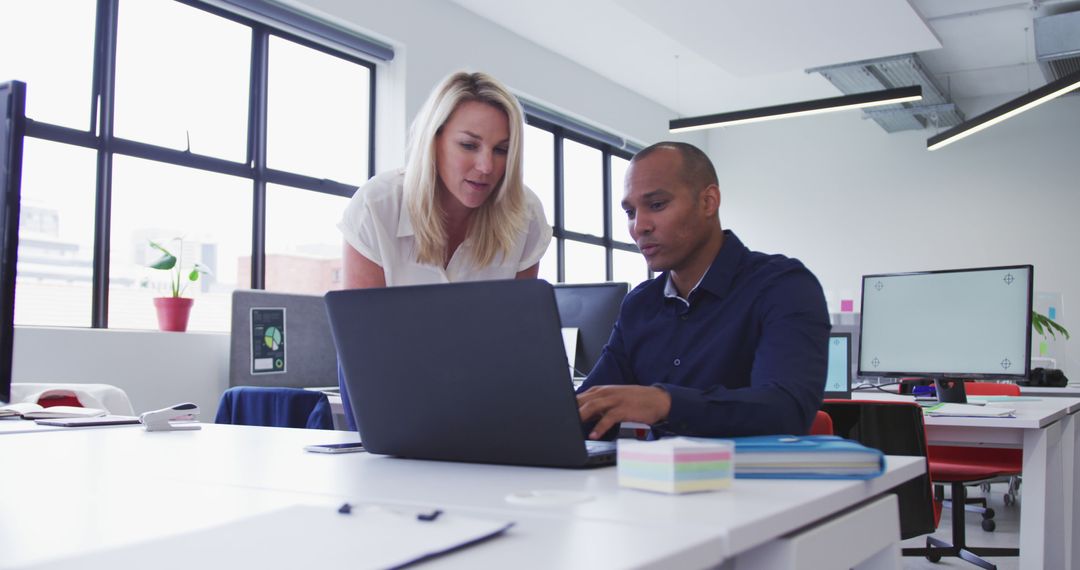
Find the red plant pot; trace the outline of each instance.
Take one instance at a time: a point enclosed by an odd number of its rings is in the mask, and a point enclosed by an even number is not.
[[[160,331],[167,331],[182,332],[186,331],[190,313],[194,300],[190,298],[178,297],[159,297],[153,299],[157,314]]]

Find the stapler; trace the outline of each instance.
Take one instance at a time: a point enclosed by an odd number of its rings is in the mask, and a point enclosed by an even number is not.
[[[199,430],[202,426],[196,420],[200,412],[198,406],[193,403],[182,403],[153,411],[146,412],[140,415],[140,422],[145,425],[146,431],[166,431],[189,430]]]

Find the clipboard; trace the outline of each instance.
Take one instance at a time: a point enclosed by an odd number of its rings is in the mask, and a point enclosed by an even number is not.
[[[279,569],[286,570],[311,566],[315,560],[335,561],[335,565],[351,568],[372,569],[401,568],[457,551],[501,535],[515,524],[511,522],[440,512],[435,516],[406,507],[360,506],[340,510],[330,506],[294,505],[203,529],[45,563],[34,568],[138,568],[153,559],[155,570],[188,570],[201,567]],[[184,556],[162,556],[162,553],[184,553]]]

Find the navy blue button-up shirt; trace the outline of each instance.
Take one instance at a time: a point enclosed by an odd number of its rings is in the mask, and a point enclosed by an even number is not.
[[[624,301],[609,342],[580,391],[593,386],[619,384],[656,385],[671,395],[671,409],[666,421],[653,427],[657,433],[725,437],[771,434],[806,434],[822,402],[827,369],[829,320],[823,292],[815,276],[799,260],[749,250],[731,231],[725,231],[725,241],[718,255],[688,300],[664,296],[667,272],[634,288]]]

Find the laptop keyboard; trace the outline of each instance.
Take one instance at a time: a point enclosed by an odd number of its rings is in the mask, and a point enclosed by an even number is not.
[[[616,443],[613,441],[606,441],[586,440],[586,449],[588,454],[591,455],[613,452],[616,450]]]

